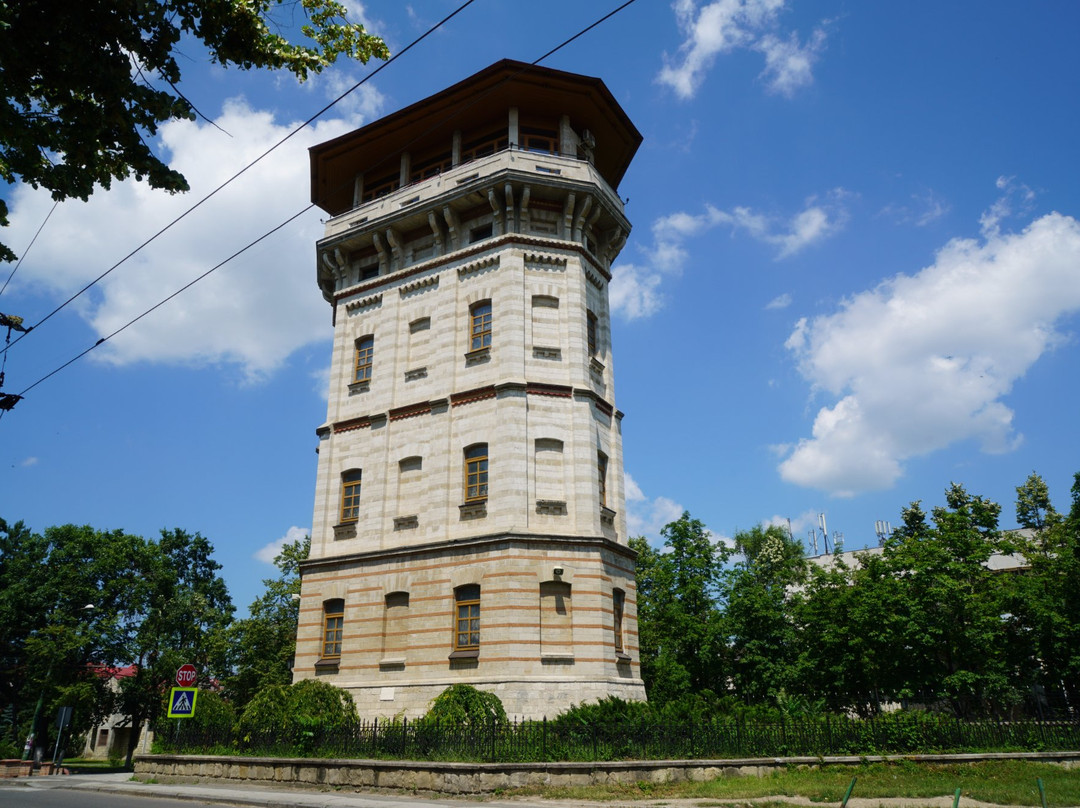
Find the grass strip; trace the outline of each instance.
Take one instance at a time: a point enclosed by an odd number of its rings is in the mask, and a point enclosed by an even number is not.
[[[584,801],[673,798],[717,799],[729,804],[744,799],[778,796],[802,796],[816,802],[840,804],[853,776],[859,778],[854,797],[881,798],[896,797],[912,799],[952,796],[958,787],[963,798],[1002,805],[1042,806],[1037,780],[1041,777],[1050,805],[1080,805],[1080,773],[1058,765],[1025,761],[989,761],[967,764],[933,764],[900,761],[856,766],[792,767],[763,776],[726,777],[704,782],[655,783],[643,782],[626,785],[609,785],[566,788],[528,788],[502,791],[499,796],[541,796],[545,798]]]

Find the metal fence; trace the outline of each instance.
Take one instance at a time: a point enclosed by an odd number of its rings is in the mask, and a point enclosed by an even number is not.
[[[1080,721],[962,721],[942,716],[910,714],[861,719],[826,716],[803,720],[759,723],[723,718],[693,723],[661,724],[628,722],[610,726],[574,724],[564,721],[528,721],[480,726],[448,725],[422,721],[362,722],[340,726],[245,734],[232,730],[215,730],[183,724],[160,728],[154,751],[180,753],[462,761],[583,761],[691,759],[1005,751],[1059,751],[1080,749]]]

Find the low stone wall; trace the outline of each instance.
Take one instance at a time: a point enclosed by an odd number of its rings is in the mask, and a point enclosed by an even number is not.
[[[32,772],[33,761],[23,761],[19,759],[2,759],[0,762],[0,777],[5,778],[11,778],[23,776],[30,776]]]
[[[653,782],[702,781],[735,776],[761,776],[784,766],[850,766],[865,763],[905,760],[932,763],[972,763],[989,760],[1022,759],[1080,768],[1080,752],[1048,753],[994,753],[980,754],[806,757],[709,760],[522,763],[456,763],[446,762],[166,755],[136,756],[135,777],[163,782],[220,781],[263,785],[324,786],[373,790],[414,791],[453,794],[482,794],[502,789],[536,786],[554,787]]]

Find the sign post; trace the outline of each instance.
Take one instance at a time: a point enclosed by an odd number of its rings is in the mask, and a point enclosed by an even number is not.
[[[177,671],[175,679],[178,686],[171,689],[169,699],[167,717],[177,719],[175,738],[178,742],[179,736],[180,719],[193,717],[198,693],[197,683],[198,673],[194,665],[188,663],[182,665]]]

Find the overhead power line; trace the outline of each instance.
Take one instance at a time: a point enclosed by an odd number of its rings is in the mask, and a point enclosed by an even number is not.
[[[42,325],[95,285],[232,183],[281,146],[405,54],[439,28],[477,0],[466,0],[460,6],[436,23],[399,52],[381,64],[366,76],[308,118],[238,171],[193,204],[107,269],[73,294],[32,326],[28,327],[27,332],[16,339],[2,349],[5,353],[17,344],[35,329]]]
[[[291,132],[254,161],[198,202],[63,304],[38,323],[39,325],[148,244],[272,151],[328,110],[387,66],[463,10],[475,0],[468,0],[453,12],[437,23],[396,55]],[[111,333],[98,339],[95,343],[25,388],[16,398],[20,399],[28,392],[131,326],[262,241],[285,227],[316,206],[311,203],[249,243]],[[613,10],[579,31],[530,63],[534,67],[637,1],[627,0]],[[487,93],[483,93],[471,101],[466,108],[476,103]],[[505,79],[505,82],[522,71],[518,71]]]

